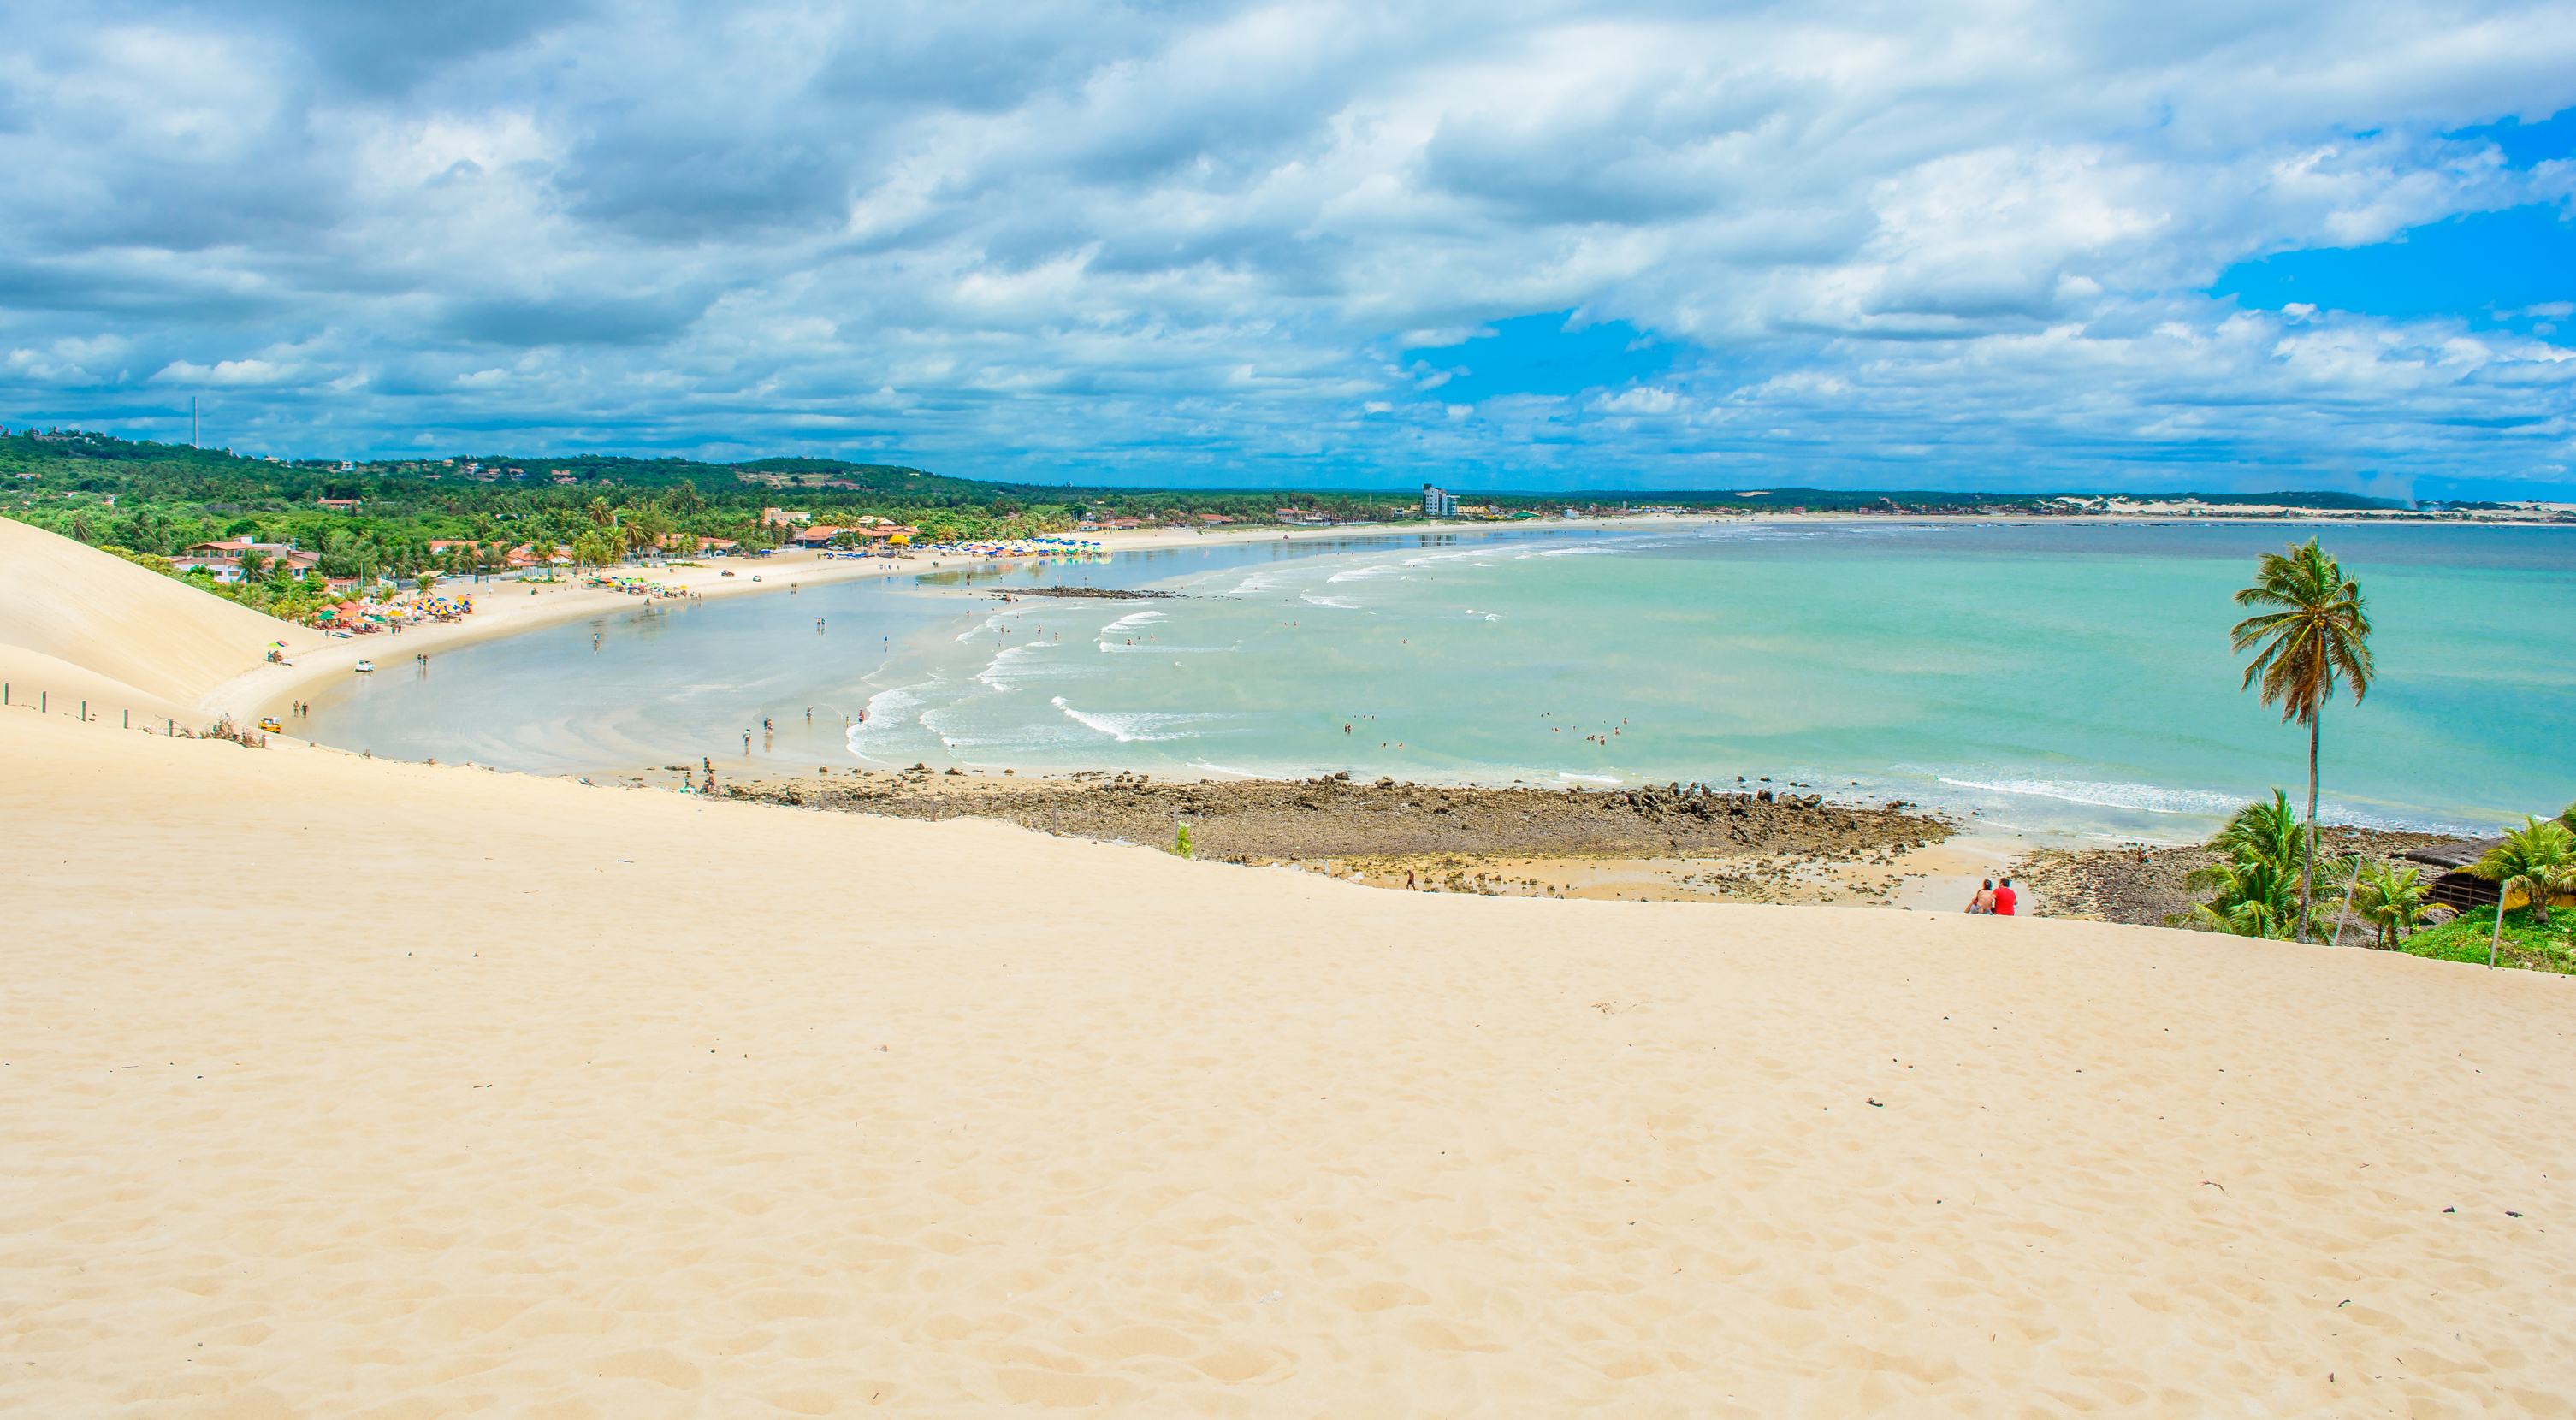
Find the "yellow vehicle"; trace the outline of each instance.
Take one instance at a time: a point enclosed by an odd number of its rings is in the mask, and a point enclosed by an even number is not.
[[[278,718],[272,716],[261,718],[258,722],[258,727],[261,731],[274,733],[282,731],[282,726]]]

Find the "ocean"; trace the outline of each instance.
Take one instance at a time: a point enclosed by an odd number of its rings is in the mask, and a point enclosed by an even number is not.
[[[2306,735],[2244,690],[2226,636],[2259,553],[2317,534],[2369,597],[2380,675],[2362,705],[2339,698],[2323,720],[2325,818],[2372,826],[2479,832],[2576,800],[2565,727],[2576,722],[2576,679],[2560,631],[2576,601],[2576,529],[2432,525],[1917,523],[1765,520],[1641,530],[1567,526],[1364,534],[1323,541],[1225,542],[1072,565],[961,569],[604,616],[438,653],[433,669],[358,677],[315,699],[314,737],[384,756],[588,775],[709,757],[725,773],[900,766],[1274,776],[1602,786],[1682,781],[1922,803],[2001,829],[2104,840],[2201,838],[2233,807],[2278,785],[2304,795]],[[996,599],[997,591],[1079,582],[1175,594],[1148,600]]]

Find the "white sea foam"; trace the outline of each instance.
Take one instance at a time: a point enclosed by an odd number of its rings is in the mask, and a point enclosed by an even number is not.
[[[1075,708],[1060,696],[1050,702],[1068,719],[1123,743],[1143,741],[1162,741],[1186,738],[1228,718],[1221,714],[1202,712],[1086,711]]]
[[[2206,791],[2117,782],[2067,781],[2027,778],[1970,779],[1948,775],[1934,775],[1940,783],[1954,787],[2151,813],[2221,816],[2234,812],[2244,802],[2241,796]]]
[[[1117,654],[1222,654],[1236,652],[1237,647],[1199,647],[1169,646],[1157,644],[1140,644],[1136,645],[1114,644],[1105,641],[1097,643],[1102,653]]]
[[[1358,604],[1346,598],[1329,596],[1319,596],[1308,593],[1301,595],[1301,600],[1308,604],[1337,609],[1358,609]]]
[[[924,695],[917,693],[939,682],[927,682],[882,690],[871,695],[866,704],[867,723],[879,723],[893,719],[928,703]]]
[[[1060,646],[1027,645],[1003,648],[973,679],[1001,691],[1016,689],[1023,681],[1096,677],[1100,671],[1095,667],[1048,653],[1063,651]]]
[[[1123,616],[1100,628],[1101,634],[1157,624],[1170,620],[1169,614],[1154,610],[1146,610]]]

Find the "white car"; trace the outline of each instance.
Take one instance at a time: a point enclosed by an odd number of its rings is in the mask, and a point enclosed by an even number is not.
[[[375,668],[371,660],[361,660],[354,665],[353,671],[359,673],[372,673]]]

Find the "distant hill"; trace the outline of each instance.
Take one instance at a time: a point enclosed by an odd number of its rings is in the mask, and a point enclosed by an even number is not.
[[[1420,482],[1411,477],[1381,488],[1179,488],[974,479],[901,464],[784,456],[721,464],[675,456],[478,454],[358,460],[254,458],[219,449],[127,440],[89,431],[17,429],[0,437],[0,475],[16,474],[42,494],[114,495],[159,506],[187,505],[220,520],[308,507],[321,498],[359,500],[384,516],[505,510],[495,499],[571,506],[603,495],[613,504],[680,493],[682,510],[756,512],[761,503],[791,500],[825,509],[945,509],[999,517],[1070,518],[1087,510],[1145,515],[1217,515],[1238,521],[1269,521],[1279,509],[1301,509],[1341,518],[1392,518],[1418,505]],[[1510,513],[1549,512],[1570,506],[1589,514],[1630,507],[1938,513],[2022,510],[2064,512],[2060,498],[2122,496],[2104,493],[2011,493],[1941,490],[1840,490],[1780,486],[1745,490],[1545,490],[1480,488],[1471,470],[1443,484],[1464,503]],[[2339,492],[2283,491],[2262,493],[2129,494],[2168,501],[2188,497],[2210,506],[2274,505],[2331,512],[2402,508],[2402,503]]]

